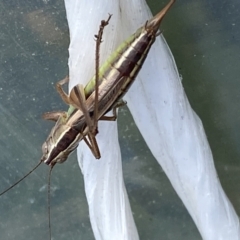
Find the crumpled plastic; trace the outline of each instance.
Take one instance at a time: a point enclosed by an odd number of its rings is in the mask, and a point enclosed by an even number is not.
[[[143,67],[133,85],[124,98],[126,101],[137,126],[154,156],[165,172],[175,190],[183,202],[193,219],[203,239],[208,240],[240,240],[239,219],[221,186],[213,162],[213,157],[201,121],[192,109],[184,92],[174,59],[168,46],[161,34],[154,44]],[[101,160],[96,160],[84,142],[80,143],[78,150],[78,161],[84,178],[85,190],[89,207],[90,219],[95,238],[107,240],[118,239],[135,240],[139,238],[132,214],[122,175],[121,156],[118,142],[117,123],[99,121],[99,132],[97,139],[102,156]],[[65,0],[66,9],[70,32],[69,61],[69,72],[70,78],[69,89],[80,83],[85,85],[95,73],[95,45],[94,36],[98,31],[99,25],[102,19],[107,19],[108,13],[113,14],[111,21],[104,31],[103,41],[101,45],[100,60],[101,64],[121,42],[145,23],[147,19],[151,18],[151,14],[144,0],[135,0],[125,1],[121,0],[93,1]]]

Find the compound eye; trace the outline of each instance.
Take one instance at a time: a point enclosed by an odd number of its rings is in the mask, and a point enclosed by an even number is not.
[[[43,154],[47,154],[48,153],[48,149],[47,144],[45,141],[42,146],[42,152]]]

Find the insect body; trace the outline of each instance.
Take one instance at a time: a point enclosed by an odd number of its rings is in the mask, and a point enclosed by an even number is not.
[[[53,166],[56,162],[60,163],[65,161],[70,153],[74,150],[82,139],[87,143],[96,158],[101,158],[95,136],[97,133],[97,121],[102,119],[109,120],[115,120],[117,115],[109,118],[104,116],[107,112],[119,106],[119,102],[131,85],[136,77],[142,66],[152,45],[159,34],[159,27],[163,18],[175,0],[171,0],[160,12],[139,29],[118,47],[116,51],[111,55],[101,67],[99,72],[93,77],[85,87],[84,91],[81,91],[82,85],[77,85],[72,89],[69,96],[63,92],[61,85],[68,80],[63,80],[58,86],[58,90],[64,101],[68,104],[72,105],[68,113],[58,114],[61,116],[54,118],[57,122],[43,146],[43,155],[42,160],[47,164]],[[45,119],[54,119],[50,113]],[[85,137],[88,136],[90,141]],[[98,107],[95,109],[96,103]],[[96,79],[98,82],[96,85]]]
[[[99,59],[98,54],[102,36],[103,29],[109,22],[111,15],[107,21],[102,21],[97,38],[96,74],[84,88],[80,84],[75,86],[68,95],[62,90],[62,85],[68,82],[68,77],[57,83],[57,90],[64,101],[70,106],[67,113],[62,111],[46,113],[43,116],[44,119],[56,121],[56,123],[42,147],[43,155],[40,162],[27,174],[21,179],[0,194],[0,196],[16,185],[31,173],[43,162],[52,167],[57,163],[61,163],[67,160],[70,153],[74,151],[81,140],[84,140],[92,151],[96,159],[100,158],[100,153],[97,142],[95,137],[98,131],[97,126],[98,120],[116,120],[116,108],[122,105],[121,99],[133,82],[141,68],[151,47],[159,33],[159,27],[163,18],[175,1],[176,0],[170,0],[168,4],[156,15],[121,44],[117,49],[98,70]],[[104,115],[112,109],[114,114],[111,118]]]

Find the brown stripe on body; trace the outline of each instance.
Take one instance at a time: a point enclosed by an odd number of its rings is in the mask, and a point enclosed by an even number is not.
[[[99,96],[99,114],[103,109],[107,110],[100,115],[106,114],[112,108],[114,104],[122,98],[129,88],[133,82],[133,81],[140,70],[146,58],[148,53],[151,46],[155,40],[155,35],[147,34],[149,33],[144,32],[137,38],[131,43],[131,45],[126,48],[124,53],[122,53],[121,57],[113,64],[108,72],[104,74],[105,81],[109,86],[109,88],[106,88],[106,85],[103,85],[105,91],[103,95],[104,97]],[[117,79],[111,78],[112,75],[118,75]],[[115,79],[113,84],[110,79]],[[105,107],[108,106],[108,108]]]
[[[110,110],[116,102],[120,100],[128,90],[136,76],[140,70],[149,50],[151,46],[155,40],[155,35],[148,31],[144,29],[142,33],[131,42],[131,44],[126,44],[126,46],[118,51],[118,56],[113,63],[109,63],[110,67],[104,74],[102,77],[104,79],[99,87],[99,95],[98,99],[99,103],[99,118]],[[95,98],[95,90],[87,100],[86,105],[89,106],[89,110],[93,111],[94,102]]]
[[[48,165],[50,165],[53,160],[60,154],[63,154],[67,150],[66,154],[67,153],[66,157],[77,147],[78,143],[75,147],[75,145],[73,145],[73,149],[69,148],[70,145],[74,143],[76,138],[79,133],[79,131],[73,128],[69,128],[69,130],[64,134],[64,138],[61,138],[59,142],[57,142],[57,145],[52,149],[50,154],[46,160],[44,162]]]

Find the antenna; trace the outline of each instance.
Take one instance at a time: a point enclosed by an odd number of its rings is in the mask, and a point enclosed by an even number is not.
[[[9,191],[9,190],[13,188],[19,183],[32,173],[33,171],[39,167],[42,162],[41,160],[35,167],[24,176],[8,188],[2,192],[0,193],[0,197],[1,196],[5,193]]]
[[[51,197],[50,195],[51,191],[51,176],[52,170],[54,165],[50,167],[50,169],[48,177],[48,217],[49,233],[49,239],[51,240],[51,211],[50,213],[51,201],[50,203]]]

